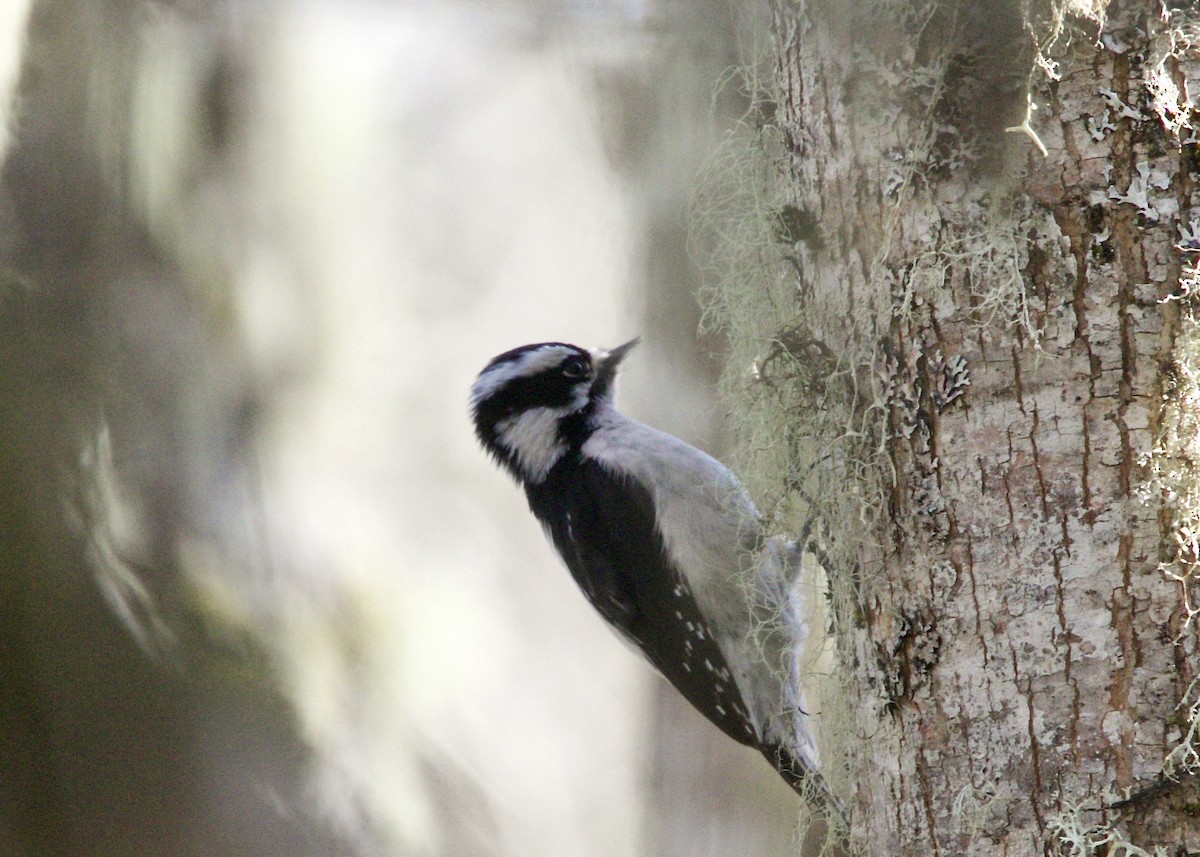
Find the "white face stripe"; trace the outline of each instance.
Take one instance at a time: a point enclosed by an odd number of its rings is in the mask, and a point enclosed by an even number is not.
[[[516,359],[500,364],[485,371],[473,384],[471,394],[471,406],[476,406],[514,379],[534,375],[557,366],[567,357],[578,353],[575,349],[556,344],[548,344],[526,352]]]
[[[575,405],[558,408],[533,408],[520,413],[497,424],[498,443],[516,455],[520,470],[534,483],[541,482],[566,451],[566,446],[558,436],[558,420],[576,410]]]

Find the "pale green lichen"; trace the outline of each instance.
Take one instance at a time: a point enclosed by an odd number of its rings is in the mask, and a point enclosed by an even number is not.
[[[1194,136],[1195,107],[1185,86],[1180,86],[1179,66],[1182,59],[1193,52],[1200,43],[1200,26],[1193,20],[1189,20],[1183,9],[1172,9],[1165,1],[1160,6],[1160,28],[1152,40],[1144,77],[1144,84],[1151,107],[1167,132],[1178,142]]]
[[[820,243],[819,227],[793,206],[778,173],[780,144],[767,85],[749,68],[739,80],[751,97],[751,109],[729,134],[710,165],[693,207],[693,248],[706,268],[705,325],[726,335],[731,351],[722,389],[739,442],[734,464],[774,531],[786,533],[808,548],[799,587],[805,604],[804,616],[762,620],[760,635],[770,636],[799,620],[813,632],[798,664],[776,664],[778,669],[798,672],[807,697],[808,713],[821,750],[823,775],[833,794],[844,798],[854,789],[848,761],[858,744],[843,672],[835,668],[831,637],[827,633],[832,615],[851,615],[856,569],[853,547],[832,541],[829,535],[870,529],[882,506],[886,473],[879,467],[885,416],[880,408],[861,407],[877,395],[869,376],[854,365],[871,366],[870,352],[836,355],[818,334],[821,306],[804,300],[796,268],[805,246]],[[800,819],[801,836],[811,823],[822,823],[813,815]],[[824,573],[838,570],[831,586]],[[843,839],[844,833],[830,837],[826,844]]]
[[[1185,776],[1200,776],[1200,677],[1192,681],[1177,708],[1182,711],[1183,737],[1164,760],[1163,768],[1165,775],[1172,779],[1179,779]]]
[[[1088,824],[1083,817],[1089,811],[1079,806],[1068,806],[1061,812],[1047,821],[1047,829],[1055,854],[1061,857],[1142,857],[1167,857],[1167,850],[1161,846],[1155,846],[1151,852],[1129,841],[1121,831],[1109,824]]]
[[[1200,311],[1190,294],[1198,272],[1194,262],[1181,275],[1180,292],[1170,298],[1180,309],[1170,362],[1161,369],[1162,387],[1157,434],[1153,448],[1143,459],[1148,475],[1140,491],[1144,503],[1158,500],[1169,519],[1168,529],[1172,536],[1171,555],[1158,566],[1162,574],[1178,586],[1182,619],[1175,633],[1178,642],[1200,615]]]

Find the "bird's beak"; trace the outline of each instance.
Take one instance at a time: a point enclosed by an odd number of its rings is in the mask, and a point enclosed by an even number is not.
[[[620,364],[628,353],[640,342],[640,336],[610,350],[596,349],[592,350],[592,358],[595,369],[596,377],[593,383],[593,394],[610,394]]]

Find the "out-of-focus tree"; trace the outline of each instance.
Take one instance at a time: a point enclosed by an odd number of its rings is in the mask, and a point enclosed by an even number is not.
[[[671,413],[696,437],[712,366],[684,371],[697,317],[684,211],[690,175],[704,158],[712,81],[733,58],[728,20],[669,4],[448,3],[424,8],[369,2],[220,3],[41,0],[0,10],[0,90],[6,108],[0,247],[0,851],[16,857],[198,855],[639,855],[648,839],[663,853],[775,853],[790,841],[795,801],[757,758],[685,733],[665,700],[663,736],[648,734],[650,674],[608,636],[470,435],[464,401],[472,375],[496,352],[536,339],[612,342],[631,327],[618,310],[630,270],[644,272],[647,358],[672,350]],[[726,763],[759,772],[754,788],[728,790]]]
[[[173,855],[235,853],[337,854],[337,838],[321,826],[277,811],[304,791],[304,753],[287,706],[254,660],[228,659],[203,645],[186,597],[177,548],[181,534],[202,526],[219,472],[239,461],[254,393],[243,362],[226,353],[221,315],[131,210],[121,177],[128,177],[127,123],[144,10],[137,4],[44,3],[30,9],[26,31],[14,18],[4,36],[25,47],[8,118],[10,140],[4,170],[0,363],[0,493],[0,675],[0,828],[6,855]],[[204,102],[212,111],[196,130],[207,137],[197,148],[216,158],[221,146],[223,93],[215,86]],[[118,502],[114,491],[133,489]]]

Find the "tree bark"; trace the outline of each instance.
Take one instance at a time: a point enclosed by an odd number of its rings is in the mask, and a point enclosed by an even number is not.
[[[775,7],[778,103],[765,105],[759,128],[776,175],[766,207],[785,273],[767,283],[772,310],[723,309],[738,351],[757,368],[743,407],[771,429],[772,456],[759,455],[758,471],[787,474],[778,502],[805,521],[830,577],[838,682],[825,682],[817,715],[827,775],[853,808],[851,838],[861,854],[1058,854],[1200,852],[1196,751],[1198,637],[1196,460],[1200,453],[1200,353],[1193,283],[1200,246],[1200,201],[1192,198],[1200,170],[1190,97],[1200,78],[1200,13],[1190,5],[1141,1],[1068,10],[1017,3],[865,4],[822,0]]]

